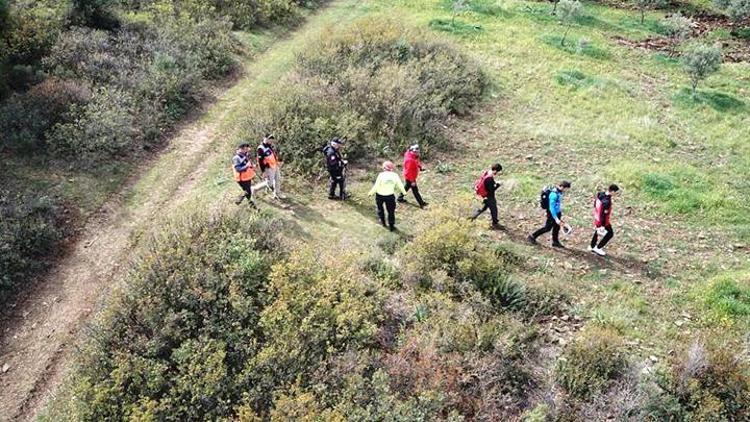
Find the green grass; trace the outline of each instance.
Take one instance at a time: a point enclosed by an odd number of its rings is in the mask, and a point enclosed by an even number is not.
[[[430,27],[436,30],[462,36],[467,36],[479,34],[483,31],[483,28],[479,25],[467,23],[457,19],[456,20],[446,19],[435,19],[430,22]]]
[[[711,280],[704,289],[701,289],[706,305],[713,310],[721,317],[741,318],[750,316],[750,274],[746,273],[729,273],[720,275]]]

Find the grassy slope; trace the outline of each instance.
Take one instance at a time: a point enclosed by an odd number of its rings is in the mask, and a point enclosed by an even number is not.
[[[445,206],[467,216],[473,203],[470,188],[480,169],[499,159],[507,169],[504,179],[516,185],[501,195],[501,211],[510,234],[483,231],[485,223],[476,223],[478,236],[508,244],[533,261],[535,270],[523,275],[526,282],[535,284],[560,283],[568,288],[582,316],[612,324],[630,338],[643,340],[635,354],[664,356],[678,339],[689,342],[699,331],[718,329],[739,334],[750,328],[747,319],[720,318],[706,311],[700,292],[705,280],[728,269],[749,270],[747,249],[731,249],[734,244],[746,245],[748,233],[732,229],[725,218],[734,214],[738,223],[748,225],[747,215],[735,212],[732,204],[720,203],[706,210],[709,197],[730,194],[747,201],[748,191],[739,192],[750,156],[746,142],[750,99],[747,64],[726,65],[701,88],[705,92],[720,92],[744,105],[720,111],[708,104],[695,104],[676,96],[688,82],[675,63],[617,45],[611,38],[617,27],[625,27],[627,36],[639,39],[652,34],[636,25],[636,13],[589,6],[586,11],[595,16],[571,31],[573,45],[582,36],[591,40],[596,57],[566,52],[553,45],[562,28],[547,15],[548,3],[505,2],[501,12],[491,15],[467,12],[458,19],[483,27],[481,33],[452,37],[484,63],[498,87],[469,121],[457,121],[451,126],[459,152],[429,155],[426,165],[433,170],[419,180],[431,206]],[[222,118],[215,141],[202,159],[210,163],[187,187],[195,193],[177,208],[229,207],[238,190],[226,168],[241,124],[252,117],[253,98],[273,94],[274,82],[293,64],[294,56],[316,34],[364,15],[394,16],[425,29],[433,18],[450,18],[443,1],[343,0],[332,3],[290,38],[257,58],[249,67],[248,76],[230,91],[236,99],[209,113],[203,119]],[[377,170],[377,163],[366,164],[353,173],[351,188],[356,197],[348,204],[324,201],[324,182],[289,181],[291,210],[277,209],[299,228],[297,241],[318,244],[322,253],[344,251],[365,253],[391,237],[375,224],[371,201],[364,196]],[[541,221],[535,199],[541,186],[562,176],[572,179],[575,185],[565,208],[578,230],[567,243],[578,250],[559,253],[523,245],[523,236]],[[589,236],[590,200],[595,188],[614,180],[626,189],[615,214],[617,235],[611,247],[613,258],[595,259],[584,251]],[[197,164],[179,162],[179,151],[168,152],[138,184],[128,206],[137,208],[141,195],[176,164],[186,169]],[[398,224],[406,238],[425,214],[413,206],[399,206]],[[683,195],[660,201],[659,176],[682,188]],[[574,89],[557,81],[558,76],[573,69],[585,75],[583,86]],[[450,163],[451,172],[444,174],[433,171],[439,161]],[[687,195],[689,213],[674,212]],[[689,321],[675,325],[684,311],[690,315]],[[165,218],[180,209],[164,210]]]
[[[510,228],[509,236],[477,232],[489,238],[511,243],[536,262],[537,271],[525,275],[527,283],[562,283],[572,293],[583,316],[614,325],[626,335],[644,341],[644,354],[667,352],[677,340],[689,342],[700,331],[717,329],[745,333],[749,322],[708,313],[700,292],[707,279],[731,269],[748,270],[748,217],[742,204],[749,199],[744,178],[750,154],[743,128],[749,124],[748,64],[727,64],[701,87],[701,92],[729,97],[733,106],[726,109],[714,103],[695,102],[679,94],[689,82],[675,61],[618,45],[611,38],[617,34],[637,39],[658,34],[650,31],[661,14],[650,13],[645,28],[639,26],[637,13],[587,5],[587,17],[570,32],[573,47],[581,36],[589,39],[595,56],[567,52],[556,46],[561,29],[545,3],[506,2],[497,14],[463,13],[458,20],[483,27],[474,35],[451,36],[484,63],[498,87],[470,121],[456,121],[452,128],[459,152],[428,156],[427,166],[434,169],[438,162],[450,162],[450,174],[428,173],[421,178],[422,189],[435,207],[443,203],[466,215],[473,204],[470,188],[480,169],[496,159],[502,162],[513,187],[501,196],[501,211]],[[251,117],[252,97],[273,94],[273,82],[292,64],[293,52],[305,47],[298,42],[333,28],[326,25],[365,15],[397,16],[410,24],[426,28],[433,19],[451,17],[442,1],[386,1],[372,2],[336,2],[298,36],[268,54],[253,86],[237,86],[238,105],[222,126],[226,128],[213,153],[214,162],[195,188],[194,207],[221,200],[217,206],[229,206],[237,190],[225,168],[236,127]],[[286,182],[295,185],[291,210],[280,211],[297,224],[301,241],[319,243],[322,250],[367,250],[388,239],[374,223],[374,212],[365,194],[378,167],[374,162],[355,172],[350,188],[356,198],[348,205],[324,201],[323,183]],[[566,204],[567,213],[578,230],[568,242],[575,250],[559,254],[522,245],[523,236],[541,222],[536,200],[540,187],[562,176],[575,182]],[[596,188],[612,181],[619,183],[626,191],[617,205],[615,229],[618,233],[610,248],[613,258],[596,260],[584,251],[589,238],[591,196]],[[399,207],[399,217],[405,238],[424,214],[414,207]],[[582,86],[575,88],[557,81],[573,70],[585,75]]]

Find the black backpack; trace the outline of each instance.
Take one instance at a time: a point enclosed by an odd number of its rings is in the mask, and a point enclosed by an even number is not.
[[[545,186],[540,193],[540,207],[545,210],[549,210],[549,195],[553,188],[552,186]]]

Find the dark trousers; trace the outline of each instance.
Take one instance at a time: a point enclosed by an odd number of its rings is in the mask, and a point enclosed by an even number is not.
[[[475,211],[472,219],[475,219],[484,212],[489,209],[491,216],[492,224],[499,224],[498,215],[498,211],[496,197],[492,196],[489,196],[483,200],[483,207]]]
[[[546,212],[547,218],[545,224],[545,226],[539,229],[532,234],[532,237],[535,239],[544,234],[548,232],[552,231],[552,239],[553,243],[559,243],[559,238],[560,226],[555,220],[555,219],[549,211]]]
[[[239,181],[238,183],[239,185],[245,193],[244,197],[251,201],[252,197],[252,182],[250,181]]]
[[[376,198],[377,214],[380,220],[382,225],[386,225],[384,206],[387,211],[388,215],[388,227],[392,230],[395,225],[395,221],[396,199],[395,195],[391,195],[383,196],[376,194]]]
[[[614,231],[611,225],[608,224],[604,226],[606,230],[606,234],[597,245],[598,238],[598,234],[596,230],[595,230],[590,244],[591,248],[597,247],[601,249],[612,239],[614,235]]]
[[[416,182],[414,182],[406,180],[404,185],[405,189],[407,192],[411,189],[417,202],[420,206],[424,206],[424,201],[420,193],[417,185]],[[399,200],[404,200],[404,195],[400,193]]]
[[[345,177],[341,174],[330,173],[329,192],[329,197],[335,197],[336,186],[338,186],[340,191],[339,197],[343,199],[345,196]]]

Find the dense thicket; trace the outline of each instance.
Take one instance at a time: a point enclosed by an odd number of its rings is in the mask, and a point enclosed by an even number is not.
[[[467,113],[480,98],[489,81],[476,62],[449,43],[392,21],[362,20],[343,30],[329,31],[298,56],[295,68],[285,79],[273,96],[259,100],[258,117],[247,129],[248,134],[273,130],[282,141],[286,160],[305,170],[310,170],[321,161],[317,151],[334,135],[350,139],[347,151],[352,159],[367,154],[401,150],[410,143],[418,141],[427,149],[432,145],[446,145],[444,130],[447,117]]]
[[[299,19],[301,7],[315,6],[316,2],[300,2],[293,0],[224,1],[208,0],[127,1],[111,0],[44,0],[32,2],[0,0],[0,134],[0,154],[49,169],[50,177],[60,168],[99,175],[157,145],[166,131],[202,98],[207,82],[227,76],[236,66],[237,43],[231,32],[233,28],[253,29],[263,25],[294,23]],[[31,273],[23,271],[44,268],[25,264],[43,256],[66,229],[54,225],[59,218],[47,214],[44,225],[29,227],[43,220],[32,219],[22,225],[17,217],[4,220],[0,234],[0,252],[0,267],[14,270],[1,273],[0,300],[15,286],[21,285]],[[45,192],[27,192],[12,180],[11,172],[1,171],[0,182],[4,189],[12,189],[0,205],[2,215],[24,215],[20,210],[37,208],[36,202],[26,202],[29,198],[42,197],[50,205],[48,214],[63,210],[60,199]],[[30,230],[37,236],[32,239],[17,238]]]

